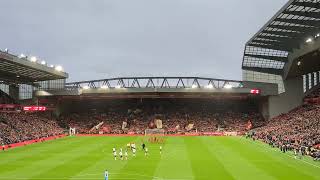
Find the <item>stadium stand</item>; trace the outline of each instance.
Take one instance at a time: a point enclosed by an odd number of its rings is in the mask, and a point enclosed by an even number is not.
[[[49,118],[39,114],[35,114],[16,112],[0,112],[0,144],[4,143],[5,144],[9,144],[21,142],[29,140],[37,139],[57,135],[62,134],[64,131],[57,123],[54,119]]]
[[[234,101],[230,102],[230,101],[213,102],[201,100],[194,100],[195,102],[188,100],[158,99],[156,100],[144,100],[147,102],[138,102],[135,100],[127,100],[124,105],[115,107],[109,107],[109,109],[104,111],[99,109],[93,112],[79,112],[63,115],[60,120],[64,127],[70,128],[68,127],[76,128],[79,133],[97,133],[100,131],[107,133],[119,134],[131,132],[137,134],[143,134],[146,128],[155,128],[154,120],[158,119],[162,120],[163,128],[167,133],[206,132],[229,131],[242,132],[246,131],[248,121],[252,121],[255,127],[262,125],[264,121],[257,111],[253,109],[249,112],[250,107]],[[93,131],[90,129],[103,121],[103,125]],[[124,129],[122,126],[124,121],[127,125]],[[190,130],[186,127],[191,124]]]
[[[319,88],[312,93],[308,95],[305,99],[305,104],[287,113],[281,115],[272,119],[268,120],[265,126],[254,129],[254,133],[253,138],[260,139],[265,142],[271,145],[282,149],[284,145],[289,148],[289,150],[297,149],[302,150],[304,154],[309,154],[312,148],[320,149],[320,108],[319,104],[315,103],[317,101],[310,101],[310,98],[315,99],[319,98]]]

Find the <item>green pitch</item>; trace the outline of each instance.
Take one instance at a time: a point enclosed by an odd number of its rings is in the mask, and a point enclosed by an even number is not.
[[[233,179],[255,180],[274,179],[296,179],[303,180],[320,179],[320,162],[314,162],[309,158],[305,157],[300,160],[293,159],[292,154],[284,154],[260,142],[254,142],[241,137],[167,137],[163,146],[163,152],[160,156],[159,149],[159,144],[155,144],[145,143],[149,149],[149,156],[146,158],[140,148],[140,144],[144,137],[68,137],[62,139],[31,145],[10,150],[0,154],[0,180],[21,180],[26,179],[43,180],[86,179],[90,180],[99,179],[103,179],[104,170],[108,169],[110,173],[110,180],[129,180],[133,179],[146,180],[159,180],[163,179],[176,180]],[[120,160],[114,161],[112,153],[112,147],[125,148],[128,142],[135,142],[138,147],[137,156],[133,158],[130,151],[128,161]]]

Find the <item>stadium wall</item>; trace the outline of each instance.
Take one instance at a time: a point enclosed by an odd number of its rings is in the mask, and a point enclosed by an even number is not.
[[[303,80],[302,76],[294,78],[288,79],[284,81],[284,85],[286,90],[285,93],[280,94],[277,96],[270,96],[268,100],[268,113],[267,113],[269,118],[272,118],[281,114],[286,113],[295,108],[299,106],[303,103],[304,94],[303,89]]]

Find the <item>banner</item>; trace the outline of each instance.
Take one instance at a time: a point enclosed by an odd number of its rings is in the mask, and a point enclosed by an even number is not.
[[[224,135],[227,136],[237,136],[239,134],[236,132],[224,132]]]
[[[194,124],[188,124],[188,125],[185,129],[188,131],[192,130],[194,126]]]
[[[158,129],[162,129],[163,128],[162,121],[161,119],[155,119],[156,128]]]
[[[186,132],[185,135],[190,136],[199,136],[200,134],[201,133],[191,132]]]
[[[19,108],[22,106],[15,104],[0,104],[0,108],[6,108],[11,109],[15,108]]]
[[[222,136],[225,134],[222,132],[203,132],[202,135],[209,136]]]
[[[127,122],[125,121],[123,121],[122,126],[122,128],[120,129],[125,130],[127,127]]]

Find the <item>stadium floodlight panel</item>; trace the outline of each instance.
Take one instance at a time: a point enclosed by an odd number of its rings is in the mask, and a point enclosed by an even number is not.
[[[21,55],[20,53],[19,58],[26,58],[26,55],[22,54]]]
[[[88,86],[84,86],[83,89],[86,89],[84,90],[89,89],[91,88]]]
[[[301,65],[301,61],[298,61],[297,64],[299,67]]]
[[[31,62],[36,62],[37,60],[38,59],[34,56],[33,55],[30,59]]]
[[[62,66],[59,65],[55,67],[55,70],[60,72],[63,71],[63,70]]]
[[[315,39],[316,38],[320,37],[320,33],[319,33],[315,35]]]
[[[215,87],[211,84],[210,84],[206,86],[206,88],[211,89],[213,89]]]
[[[49,67],[54,68],[54,65],[50,65]]]
[[[195,83],[194,85],[193,83],[192,88],[198,88],[198,87]]]
[[[46,61],[42,60],[41,63],[43,65],[47,64],[46,63]]]
[[[314,41],[313,40],[312,38],[308,38],[306,41],[306,43],[310,43]]]
[[[103,89],[108,89],[108,86],[104,85],[99,88]]]
[[[234,87],[230,84],[227,84],[223,87],[226,89],[230,89]]]

